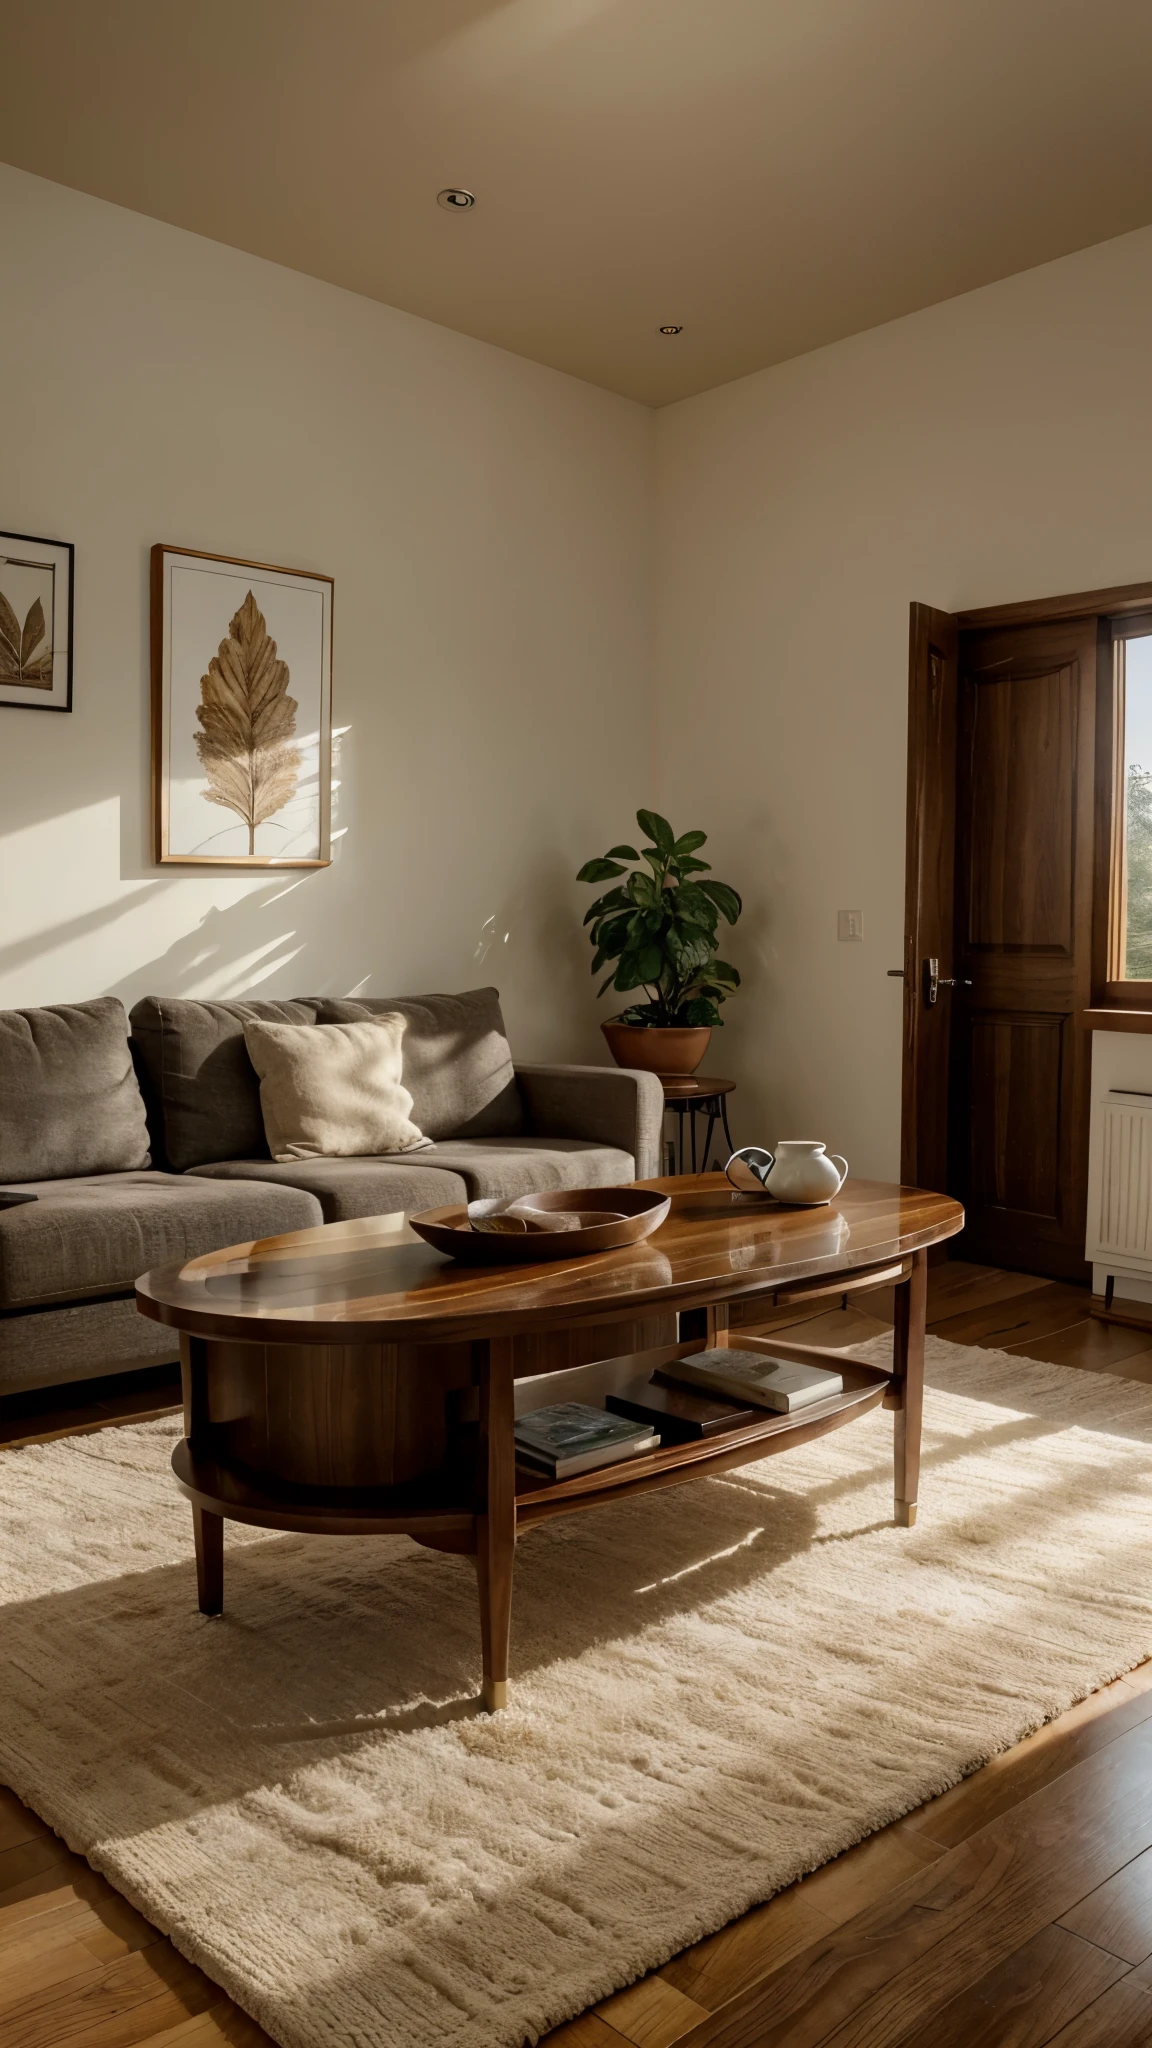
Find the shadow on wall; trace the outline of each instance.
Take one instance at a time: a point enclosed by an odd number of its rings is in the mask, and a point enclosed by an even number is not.
[[[161,954],[108,985],[106,993],[120,996],[128,1008],[143,993],[142,980],[149,983],[148,992],[173,996],[188,995],[225,999],[255,991],[306,951],[305,941],[294,929],[282,930],[270,939],[256,937],[264,913],[301,886],[299,881],[287,883],[280,877],[273,886],[256,890],[231,905],[210,907],[193,929],[183,933]]]
[[[428,920],[393,896],[380,901],[375,915],[365,919],[354,894],[315,895],[334,871],[301,875],[278,871],[230,902],[204,904],[204,878],[167,871],[124,890],[114,898],[0,946],[0,980],[5,1004],[84,1000],[101,993],[119,996],[128,1008],[145,993],[227,1000],[260,991],[270,994],[416,994],[433,988],[453,992],[491,983],[500,989],[513,1042],[522,1057],[606,1061],[594,996],[571,878],[559,852],[537,858],[525,879],[487,914],[469,909],[458,893],[445,904],[443,920]],[[62,959],[70,961],[66,981],[43,975]],[[208,887],[240,878],[220,869]]]

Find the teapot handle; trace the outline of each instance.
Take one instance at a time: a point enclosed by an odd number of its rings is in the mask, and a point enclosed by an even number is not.
[[[827,1155],[833,1164],[840,1172],[840,1183],[836,1192],[839,1193],[848,1175],[848,1161],[839,1155]]]

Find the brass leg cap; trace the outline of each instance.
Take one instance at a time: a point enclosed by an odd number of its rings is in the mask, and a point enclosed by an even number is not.
[[[897,1526],[909,1528],[916,1524],[917,1516],[917,1503],[897,1500],[895,1504],[894,1520]]]
[[[484,1679],[482,1686],[482,1699],[484,1707],[490,1713],[506,1708],[509,1701],[509,1682],[505,1680],[494,1680]]]

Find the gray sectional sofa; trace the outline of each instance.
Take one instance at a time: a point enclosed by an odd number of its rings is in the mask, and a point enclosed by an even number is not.
[[[140,1272],[233,1244],[328,1222],[568,1186],[617,1185],[659,1173],[663,1094],[655,1076],[608,1067],[513,1064],[495,989],[409,998],[206,1001],[149,996],[134,1006],[130,1021],[116,999],[0,1013],[0,1206],[0,1270],[0,1394],[160,1364],[175,1356],[172,1335],[137,1314],[131,1289]],[[283,1164],[271,1160],[264,1134],[258,1082],[242,1036],[246,1017],[302,1024],[355,1021],[387,1009],[405,1013],[404,1084],[413,1097],[412,1117],[432,1143],[417,1152],[372,1158],[319,1158]]]

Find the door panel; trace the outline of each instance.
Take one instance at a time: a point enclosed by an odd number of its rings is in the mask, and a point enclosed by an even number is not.
[[[1059,1159],[1063,1040],[1067,1020],[1059,1016],[1006,1016],[1002,1013],[971,1017],[971,1110],[969,1126],[968,1182],[975,1205],[1057,1223],[1060,1216]]]
[[[968,903],[968,945],[985,950],[1040,951],[1071,955],[1076,945],[1073,897],[1079,676],[1075,663],[1036,673],[1016,664],[1001,672],[966,672],[965,711],[971,722],[971,822]]]
[[[955,942],[951,972],[969,985],[952,990],[949,1188],[969,1209],[962,1256],[1067,1278],[1084,1279],[1089,1042],[1075,1015],[1090,1002],[1096,658],[1096,624],[1091,618],[961,634],[959,648]]]

